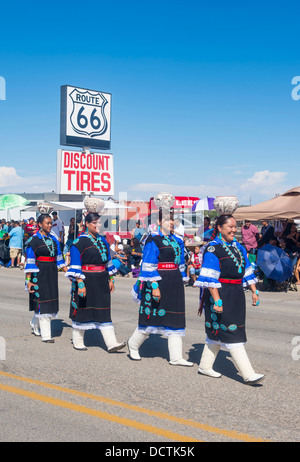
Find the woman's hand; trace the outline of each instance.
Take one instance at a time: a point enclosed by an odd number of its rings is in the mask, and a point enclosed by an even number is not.
[[[209,287],[209,289],[210,293],[214,300],[214,307],[214,311],[219,313],[223,312],[223,308],[222,303],[220,307],[218,303],[216,304],[215,302],[219,302],[217,301],[221,300],[220,297],[219,292],[217,288],[213,288]]]
[[[214,311],[219,313],[223,312],[223,306],[219,306],[219,305],[215,303],[214,306]]]
[[[27,282],[27,286],[29,294],[30,293],[34,293],[36,291],[32,290],[32,289],[35,284],[34,284],[31,282]]]
[[[152,296],[155,302],[156,301],[158,304],[161,298],[161,296],[160,289],[158,288],[154,289],[152,289]]]
[[[252,305],[254,306],[258,306],[259,304],[259,296],[256,292],[258,291],[254,292],[252,292]]]
[[[109,281],[109,285],[110,293],[114,292],[115,288],[114,282],[111,278]]]
[[[86,297],[86,287],[82,287],[84,288],[78,288],[78,293],[79,297],[83,298]]]
[[[256,288],[255,284],[249,285],[252,292],[252,305],[254,306],[258,306],[260,302],[259,299],[259,292]]]

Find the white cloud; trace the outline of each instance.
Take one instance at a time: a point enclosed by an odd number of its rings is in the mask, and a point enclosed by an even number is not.
[[[27,176],[20,176],[14,167],[0,166],[0,193],[10,193],[14,192],[16,193],[45,192],[54,190],[56,185],[56,175],[51,173],[43,175],[36,173],[25,174]]]
[[[11,187],[12,187],[18,184],[21,179],[22,178],[17,175],[16,169],[13,167],[9,167],[1,166],[0,169],[0,188]]]
[[[284,181],[287,175],[287,172],[272,172],[268,170],[256,171],[253,176],[247,179],[245,183],[241,185],[241,191],[258,192],[263,195],[268,196],[283,192],[283,188],[285,190]]]

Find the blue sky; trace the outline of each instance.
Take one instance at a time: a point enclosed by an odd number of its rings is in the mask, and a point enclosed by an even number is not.
[[[169,191],[176,195],[210,196],[236,194],[242,204],[255,203],[269,198],[299,184],[300,102],[292,99],[292,78],[300,74],[299,27],[300,4],[295,1],[278,2],[202,1],[100,1],[91,2],[16,2],[1,7],[0,56],[0,74],[6,81],[6,99],[0,101],[0,192],[39,192],[56,190],[56,152],[60,145],[60,86],[66,84],[112,93],[112,140],[111,151],[114,155],[115,179],[115,196],[126,191],[129,199],[147,199],[158,191]]]

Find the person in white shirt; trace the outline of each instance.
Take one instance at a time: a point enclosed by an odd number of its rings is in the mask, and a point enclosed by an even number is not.
[[[174,234],[178,237],[183,240],[184,238],[184,227],[183,225],[177,217],[174,221]]]
[[[61,245],[62,248],[64,244],[64,237],[63,239],[64,232],[64,228],[63,223],[58,217],[58,216],[57,212],[53,211],[52,214],[53,219],[52,222],[52,227],[51,232],[54,233]]]

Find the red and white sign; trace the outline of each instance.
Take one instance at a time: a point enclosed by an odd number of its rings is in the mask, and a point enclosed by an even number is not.
[[[94,193],[100,195],[114,195],[114,189],[113,160],[113,154],[96,153],[64,150],[59,149],[57,152],[57,194],[80,194],[81,192],[90,193]]]

